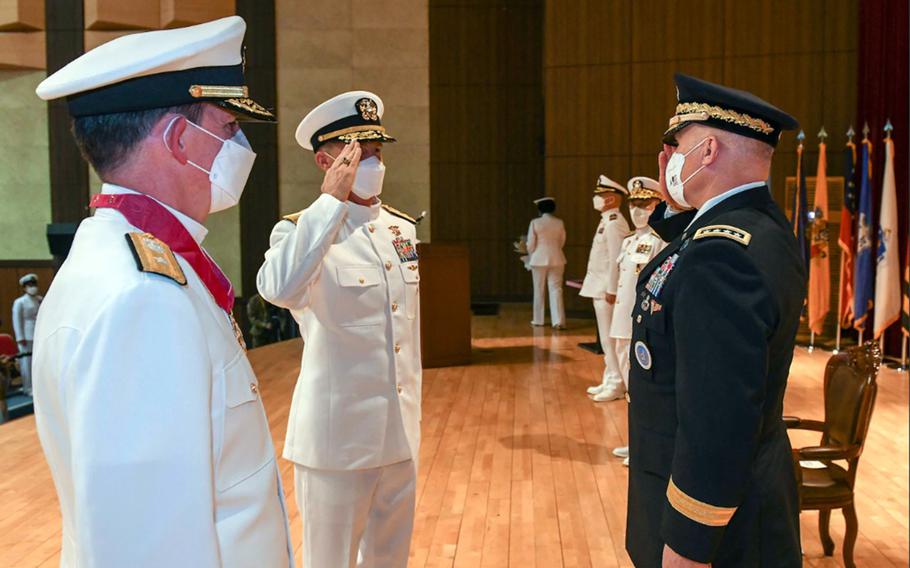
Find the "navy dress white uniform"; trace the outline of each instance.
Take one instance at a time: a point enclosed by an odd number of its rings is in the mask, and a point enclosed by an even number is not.
[[[617,361],[615,343],[609,334],[615,305],[607,301],[606,297],[617,293],[619,272],[617,260],[623,240],[630,234],[630,229],[627,221],[618,207],[603,210],[603,197],[608,194],[615,194],[624,197],[628,195],[628,189],[604,175],[599,175],[594,191],[595,210],[601,210],[601,219],[595,232],[589,256],[586,275],[579,295],[592,299],[605,366],[599,384],[587,390],[600,401],[616,399],[615,393],[608,398],[600,396],[602,391],[617,391],[622,386],[619,362]]]
[[[38,279],[36,274],[28,274],[19,279],[20,286],[24,289],[25,293],[14,301],[12,308],[12,319],[15,338],[21,354],[32,352],[35,325],[39,308],[44,298],[38,294]],[[31,370],[31,355],[24,355],[18,359],[23,391],[30,396],[32,391]]]
[[[548,211],[555,209],[555,199],[548,197],[533,200],[541,212],[541,216],[531,221],[529,226],[526,245],[529,256],[528,265],[532,271],[533,289],[533,314],[532,325],[541,326],[545,325],[545,297],[549,297],[551,324],[554,328],[563,328],[565,324],[565,315],[563,293],[563,279],[566,260],[563,250],[566,239],[565,227],[563,221]]]
[[[633,561],[638,568],[660,567],[664,543],[684,557],[718,567],[801,567],[797,493],[789,442],[782,419],[783,399],[806,287],[806,275],[791,227],[762,182],[734,188],[704,204],[696,217],[690,212],[680,219],[691,223],[663,222],[664,206],[657,207],[651,223],[669,244],[641,273],[633,316],[633,359],[630,381],[630,439],[631,461],[626,545]],[[698,122],[775,145],[782,130],[796,127],[795,119],[752,95],[677,74],[679,104],[667,135],[671,137],[681,128]]]
[[[632,333],[632,313],[636,298],[636,284],[641,270],[667,245],[648,224],[650,211],[640,206],[639,203],[662,199],[658,181],[644,176],[638,176],[631,178],[627,184],[629,191],[630,213],[636,230],[623,240],[617,262],[619,271],[615,306],[609,334],[615,345],[617,359],[624,390],[628,389],[630,362],[630,348]]]
[[[256,280],[259,292],[265,300],[290,310],[300,327],[304,345],[301,368],[291,405],[283,457],[295,463],[298,505],[304,518],[303,565],[336,568],[352,566],[360,555],[359,567],[406,567],[414,514],[416,473],[420,437],[421,367],[419,286],[420,280],[415,220],[379,202],[365,207],[324,193],[307,208],[278,222],[271,233],[270,246]],[[380,123],[384,105],[375,93],[356,91],[336,96],[310,112],[299,125],[296,139],[306,149],[318,151],[321,142],[350,139],[392,141]]]
[[[106,183],[92,202],[98,211],[79,225],[71,250],[43,301],[35,332],[34,371],[37,429],[57,490],[63,521],[61,567],[288,567],[293,561],[278,467],[256,379],[229,311],[234,296],[230,284],[200,246],[207,230],[193,219],[145,195]],[[39,95],[47,99],[68,96],[73,116],[165,107],[196,102],[189,88],[216,81],[221,92],[243,86],[241,48],[246,23],[238,16],[188,28],[131,35],[116,39],[78,58],[38,86]],[[238,114],[249,103],[234,101]]]

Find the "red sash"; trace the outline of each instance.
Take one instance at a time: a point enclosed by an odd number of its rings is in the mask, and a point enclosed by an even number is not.
[[[230,281],[214,261],[203,250],[179,220],[163,206],[150,197],[139,194],[97,194],[91,198],[90,207],[115,209],[123,215],[129,223],[144,232],[149,233],[169,246],[174,253],[179,255],[190,264],[220,307],[230,315],[235,301],[233,287]]]

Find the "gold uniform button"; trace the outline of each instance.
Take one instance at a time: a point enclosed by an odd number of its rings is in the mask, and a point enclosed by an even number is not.
[[[386,260],[385,267],[387,270],[391,270],[392,269],[392,265],[391,261],[387,261]]]
[[[253,383],[250,383],[250,389],[253,394],[258,394],[258,388],[257,384]]]
[[[370,233],[376,232],[375,231],[375,226],[371,224],[367,226]]]
[[[399,353],[401,349],[401,348],[399,344],[396,344],[394,347],[394,349],[395,353]]]
[[[398,304],[397,303],[393,303],[391,306],[392,313],[393,312],[397,312],[398,308]]]
[[[365,278],[363,277],[359,277],[358,280],[358,281],[362,286],[365,282]]]
[[[637,324],[638,323],[641,323],[642,319],[641,315],[639,314],[636,319]]]
[[[401,385],[397,385],[397,392],[400,394],[404,393],[403,392],[403,387]]]

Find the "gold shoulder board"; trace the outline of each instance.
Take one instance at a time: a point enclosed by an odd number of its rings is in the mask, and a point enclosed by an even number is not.
[[[181,285],[187,285],[187,279],[174,254],[167,244],[148,233],[129,232],[125,236],[140,271],[162,275],[173,280]]]
[[[299,213],[295,213],[287,215],[282,217],[283,220],[286,220],[291,222],[296,225],[298,220],[302,213],[303,212],[297,212]]]
[[[717,237],[726,238],[737,242],[745,246],[749,245],[751,241],[752,235],[746,231],[733,226],[725,225],[712,225],[698,229],[692,240],[697,240],[706,238]]]
[[[383,203],[382,208],[392,215],[405,220],[413,224],[417,225],[417,220],[407,214],[388,205],[384,204]]]

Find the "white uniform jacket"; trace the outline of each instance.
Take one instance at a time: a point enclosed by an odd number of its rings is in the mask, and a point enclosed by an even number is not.
[[[617,290],[617,297],[609,335],[614,338],[630,339],[632,335],[632,316],[636,295],[636,285],[640,271],[667,245],[648,225],[637,230],[623,241],[618,261],[619,271]]]
[[[605,294],[616,294],[617,290],[618,270],[617,260],[624,239],[630,234],[629,226],[624,216],[615,208],[602,213],[600,222],[594,236],[587,266],[587,271],[579,296],[604,300]]]
[[[420,425],[421,369],[419,310],[419,275],[414,224],[385,210],[379,204],[369,207],[342,202],[324,193],[309,208],[278,223],[272,231],[270,246],[256,280],[260,296],[276,305],[290,309],[300,326],[304,344],[300,374],[294,391],[283,455],[286,459],[310,468],[344,470],[373,468],[418,458]]]
[[[125,236],[138,230],[114,209],[101,209],[80,224],[68,257],[45,297],[36,326],[34,361],[34,391],[38,433],[56,486],[63,519],[61,566],[65,568],[114,567],[285,567],[294,564],[277,462],[255,375],[226,315],[188,263],[176,256],[188,283],[184,286],[166,276],[140,271]],[[202,226],[176,215],[199,242],[206,232]]]
[[[17,342],[22,341],[32,341],[34,336],[35,323],[40,305],[43,299],[43,296],[32,296],[25,294],[15,300],[12,307],[12,315],[15,338]]]
[[[527,249],[530,255],[528,266],[532,267],[563,266],[567,263],[563,250],[566,239],[566,234],[563,220],[547,213],[531,221],[528,232],[527,241]]]

